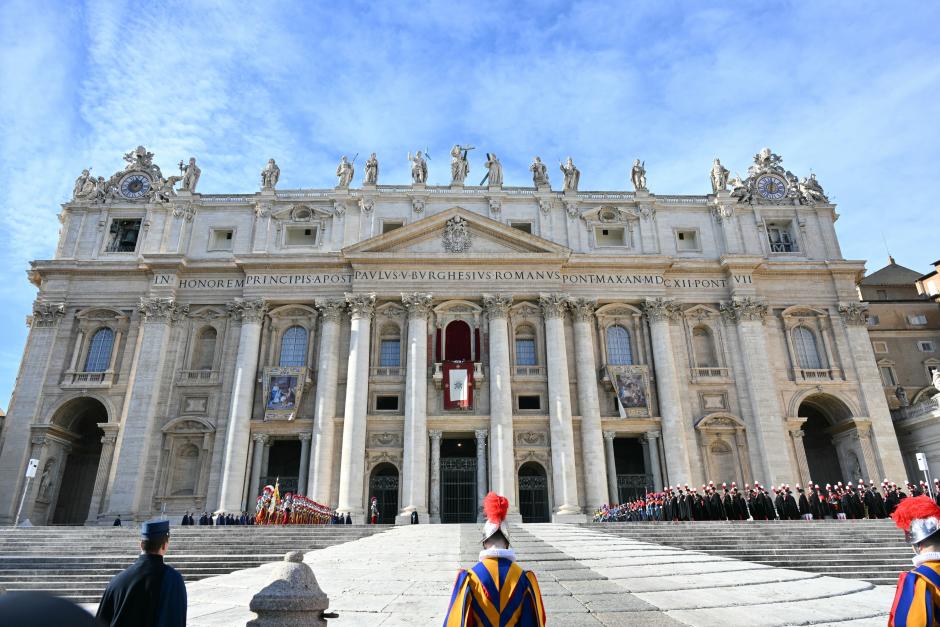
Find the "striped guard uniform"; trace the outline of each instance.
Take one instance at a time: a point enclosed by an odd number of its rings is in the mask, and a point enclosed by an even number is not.
[[[926,627],[940,626],[938,615],[940,608],[940,555],[930,554],[934,559],[928,561],[914,560],[921,563],[911,571],[901,573],[898,581],[896,593],[889,620],[889,627]]]
[[[546,617],[538,583],[535,574],[524,570],[516,563],[512,549],[489,549],[481,552],[479,562],[469,570],[460,570],[457,577],[443,627],[545,627]]]

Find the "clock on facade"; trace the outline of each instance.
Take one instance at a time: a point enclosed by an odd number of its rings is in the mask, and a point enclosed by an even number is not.
[[[126,198],[134,199],[141,198],[151,190],[151,181],[149,177],[141,173],[131,173],[123,178],[119,185],[120,192]]]
[[[786,194],[786,184],[781,178],[770,175],[764,175],[757,179],[757,190],[761,197],[766,199],[777,200],[782,199]]]

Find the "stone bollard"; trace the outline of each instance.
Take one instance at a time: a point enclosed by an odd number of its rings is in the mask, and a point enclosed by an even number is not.
[[[246,627],[261,627],[326,626],[326,620],[323,615],[329,604],[328,597],[321,589],[311,568],[303,562],[303,551],[291,551],[285,555],[283,562],[276,563],[271,572],[274,581],[265,587],[252,597],[248,608],[259,616],[248,622]]]

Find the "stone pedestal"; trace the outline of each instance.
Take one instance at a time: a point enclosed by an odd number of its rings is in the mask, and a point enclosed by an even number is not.
[[[248,609],[257,614],[257,618],[248,622],[246,627],[326,627],[327,623],[323,616],[324,612],[329,606],[329,599],[319,586],[312,569],[303,562],[303,553],[299,551],[292,551],[285,556],[284,561],[273,566],[270,573],[272,581],[251,598]]]

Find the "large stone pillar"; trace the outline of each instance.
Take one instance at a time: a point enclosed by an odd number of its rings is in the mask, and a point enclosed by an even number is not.
[[[339,366],[340,323],[346,308],[345,300],[325,300],[317,303],[321,323],[317,370],[317,383],[315,399],[315,411],[308,484],[311,498],[319,503],[332,506],[331,500],[333,482],[335,442],[335,419]]]
[[[810,474],[805,448],[804,437],[805,433],[799,425],[794,428],[790,428],[789,432],[797,463],[797,468],[801,483],[805,487],[814,481]]]
[[[737,297],[726,303],[721,303],[721,310],[726,319],[736,323],[741,354],[746,375],[746,385],[754,433],[762,464],[761,475],[766,483],[777,484],[792,481],[795,469],[791,467],[790,458],[786,447],[780,444],[785,441],[784,419],[772,367],[768,360],[769,353],[764,328],[764,320],[768,309],[766,304],[753,297]]]
[[[649,298],[644,304],[644,312],[649,322],[655,371],[656,386],[662,423],[662,429],[667,471],[672,484],[694,484],[694,479],[691,472],[688,449],[692,427],[691,422],[687,422],[682,410],[679,380],[675,360],[675,350],[672,344],[670,323],[678,314],[678,308],[672,300],[660,298]]]
[[[644,434],[644,439],[648,442],[649,456],[654,487],[655,492],[663,490],[663,483],[660,465],[659,444],[659,440],[661,436],[661,432],[657,431],[650,431]]]
[[[237,318],[242,320],[235,366],[234,384],[226,427],[226,439],[218,511],[223,512],[233,512],[245,509],[244,496],[250,433],[250,422],[252,413],[258,366],[262,325],[268,307],[262,299],[250,300],[236,299],[229,307],[229,311]],[[249,494],[248,499],[254,499],[253,495]]]
[[[363,498],[363,482],[365,455],[369,374],[370,331],[375,302],[375,294],[346,294],[351,319],[348,368],[347,372],[346,393],[338,504],[337,510],[351,515],[354,523],[361,524],[365,521]]]
[[[564,324],[567,296],[562,294],[548,294],[540,296],[539,301],[545,325],[545,337],[547,365],[552,467],[555,514],[553,518],[582,515],[579,504],[571,412],[570,391]]]
[[[158,431],[156,420],[157,405],[161,395],[162,376],[173,323],[188,311],[188,307],[181,307],[172,298],[156,297],[142,297],[138,306],[141,319],[135,362],[131,372],[121,429],[116,443],[117,453],[113,468],[120,470],[112,473],[112,485],[108,505],[108,517],[119,515],[128,521],[150,514],[150,506],[143,497],[148,482],[145,477],[152,476],[149,453],[155,445],[154,436]],[[235,509],[242,509],[237,502]]]
[[[96,523],[104,503],[114,455],[114,451],[119,425],[115,423],[106,423],[98,425],[105,431],[101,439],[102,446],[92,496],[86,521],[86,526]]]
[[[883,389],[883,385],[874,355],[867,327],[867,306],[860,303],[839,304],[839,311],[843,320],[862,400],[868,412],[873,440],[868,442],[872,449],[872,454],[881,472],[870,478],[875,481],[880,477],[899,482],[907,476],[894,427]]]
[[[476,445],[477,478],[477,507],[478,513],[477,522],[484,522],[482,506],[485,497],[487,493],[487,472],[486,468],[487,462],[486,448],[487,430],[483,429],[475,430]]]
[[[16,385],[3,426],[0,455],[0,486],[0,523],[13,523],[22,494],[26,468],[29,460],[31,435],[30,426],[40,420],[41,396],[53,351],[59,323],[65,312],[65,304],[37,301],[33,306],[33,313],[29,319],[30,329],[16,381]]]
[[[406,367],[404,432],[402,474],[402,506],[395,524],[410,524],[411,512],[418,512],[419,522],[427,522],[427,485],[428,480],[427,441],[427,380],[428,376],[427,355],[427,320],[433,297],[429,294],[414,293],[402,295],[402,303],[407,312],[408,324]]]
[[[490,390],[490,489],[510,499],[510,513],[518,513],[518,503],[512,497],[515,493],[515,476],[513,446],[513,405],[511,387],[511,373],[508,324],[507,320],[512,301],[512,296],[501,294],[483,296],[483,302],[489,323],[489,358],[490,368],[488,381]]]
[[[592,512],[608,501],[608,496],[604,458],[604,448],[598,396],[597,373],[592,327],[592,323],[596,301],[583,298],[569,300],[569,306],[572,311],[573,321],[576,375],[579,407],[581,417],[580,428],[581,448],[585,486],[585,495],[587,511]]]
[[[619,494],[617,476],[615,455],[613,443],[617,433],[610,431],[605,431],[603,434],[606,456],[607,482],[607,487],[609,495],[608,504],[615,504],[619,503]]]
[[[298,494],[307,496],[310,449],[312,433],[300,433],[298,436],[301,443],[301,454],[299,467],[298,486],[297,490]]]
[[[433,430],[428,432],[431,440],[430,495],[430,523],[440,523],[440,449],[442,432],[437,430]]]
[[[253,443],[253,452],[249,488],[248,486],[249,501],[255,493],[260,494],[260,481],[262,474],[262,468],[265,451],[270,438],[268,434],[262,433],[255,433],[252,437]]]

